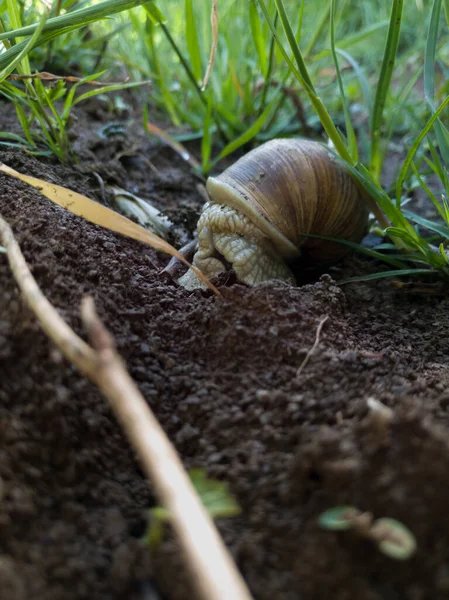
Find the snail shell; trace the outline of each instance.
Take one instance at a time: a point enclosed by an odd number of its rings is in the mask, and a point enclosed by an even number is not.
[[[363,194],[343,165],[321,144],[303,139],[277,139],[264,144],[244,156],[218,176],[208,178],[206,188],[211,200],[204,207],[198,225],[198,249],[192,263],[207,276],[212,277],[225,270],[227,262],[231,264],[239,280],[250,285],[274,278],[295,281],[284,261],[301,255],[316,263],[329,263],[337,261],[349,251],[348,247],[337,242],[307,237],[307,234],[337,238],[359,243],[367,229],[368,209]],[[188,290],[203,286],[191,269],[178,282]]]
[[[359,242],[365,233],[367,225],[368,211],[361,192],[343,165],[320,143],[301,139],[275,139],[260,146],[244,156],[217,177],[208,179],[206,189],[214,202],[232,207],[245,214],[266,234],[283,257],[292,258],[301,254],[306,255],[316,262],[325,263],[336,261],[349,251],[347,246],[334,242],[303,237],[305,233]]]

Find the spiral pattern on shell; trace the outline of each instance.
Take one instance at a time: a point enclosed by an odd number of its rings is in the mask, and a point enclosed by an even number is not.
[[[304,237],[305,233],[360,242],[367,229],[368,210],[361,191],[354,182],[347,169],[321,143],[300,139],[276,139],[264,144],[245,155],[216,178],[209,178],[207,190],[214,201],[232,206],[248,216],[269,235],[279,252],[286,257],[302,254],[316,262],[332,262],[340,258],[349,251],[348,247],[336,242]]]

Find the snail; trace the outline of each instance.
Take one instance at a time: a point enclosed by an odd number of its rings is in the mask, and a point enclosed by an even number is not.
[[[251,286],[270,279],[278,279],[294,282],[294,277],[287,263],[302,255],[316,263],[329,264],[342,258],[349,250],[347,246],[336,242],[303,236],[309,234],[360,242],[366,231],[369,211],[362,192],[356,185],[346,168],[320,143],[299,138],[295,139],[276,139],[261,145],[242,157],[217,177],[209,177],[206,184],[209,200],[204,206],[198,222],[198,248],[193,258],[193,264],[210,279],[226,270],[226,266],[231,265],[238,280]],[[193,271],[189,271],[178,280],[179,284],[189,290],[205,286]]]

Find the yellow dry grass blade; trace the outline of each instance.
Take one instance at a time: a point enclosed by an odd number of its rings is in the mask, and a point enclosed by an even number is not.
[[[30,176],[19,173],[4,163],[0,163],[0,171],[25,182],[38,190],[47,198],[56,204],[76,215],[82,217],[90,222],[143,243],[177,258],[194,270],[197,274],[215,294],[219,295],[218,291],[203,274],[190,264],[172,245],[146,229],[114,211],[82,195],[67,188]]]

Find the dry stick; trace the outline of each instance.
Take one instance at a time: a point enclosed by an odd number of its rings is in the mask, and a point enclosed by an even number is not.
[[[216,53],[218,42],[218,0],[212,0],[211,18],[212,36],[212,40],[209,60],[201,87],[201,91],[205,91],[210,77],[215,60]]]
[[[86,85],[97,87],[102,87],[112,85],[120,85],[128,83],[128,78],[122,81],[116,82],[83,81],[82,78],[71,76],[60,76],[47,72],[37,72],[39,73],[21,74],[8,74],[7,79],[15,81],[21,81],[31,79],[38,79],[44,81],[64,81],[70,83],[79,83],[81,82]],[[146,81],[147,84],[151,84],[151,81]]]
[[[196,590],[202,600],[251,600],[250,594],[240,574],[237,570],[214,525],[197,495],[174,448],[126,370],[125,366],[115,349],[112,338],[98,318],[91,298],[84,299],[82,306],[82,317],[91,339],[93,348],[84,342],[64,321],[40,290],[28,267],[10,228],[0,215],[0,242],[5,247],[12,272],[23,295],[47,334],[68,359],[88,378],[96,384],[107,398],[141,461],[148,478],[153,481],[160,501],[170,512],[173,527],[178,536],[182,551]]]
[[[167,265],[162,269],[161,273],[166,273],[174,279],[177,275],[177,271],[182,267],[183,263],[176,257],[172,257]],[[182,247],[178,250],[180,254],[184,256],[185,259],[191,262],[196,251],[198,243],[196,239],[189,242]]]
[[[316,336],[314,344],[308,352],[303,361],[297,370],[296,377],[299,376],[313,354],[317,347],[319,342],[321,330],[324,324],[329,317],[327,316],[320,321],[316,331]]]

